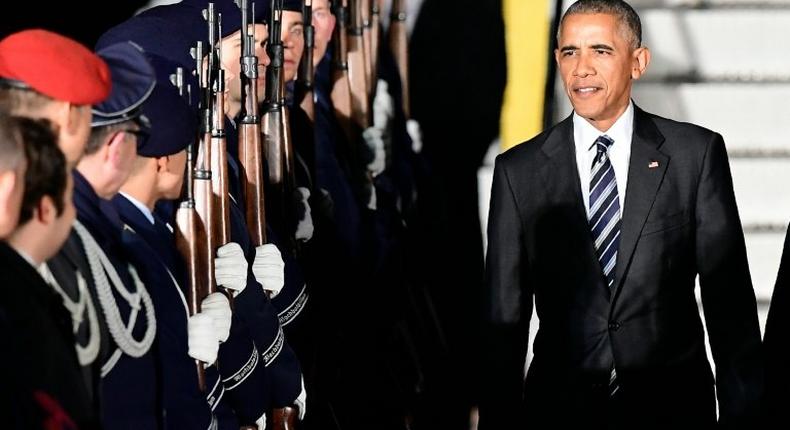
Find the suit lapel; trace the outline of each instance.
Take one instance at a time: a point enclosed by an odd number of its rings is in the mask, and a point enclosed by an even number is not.
[[[586,212],[581,192],[580,180],[576,162],[573,135],[573,126],[572,117],[570,116],[558,125],[542,145],[542,150],[548,158],[548,162],[541,167],[541,175],[544,179],[549,200],[573,200],[575,204],[575,211],[586,228],[587,223]]]
[[[616,301],[622,287],[623,281],[645,222],[652,208],[657,193],[663,180],[670,158],[658,150],[665,139],[658,130],[649,115],[635,106],[634,128],[628,174],[628,180],[621,227],[621,234],[616,266],[614,297]]]
[[[598,263],[584,205],[576,160],[572,115],[558,125],[544,143],[542,149],[548,159],[541,168],[541,175],[544,181],[544,188],[548,201],[557,206],[563,206],[569,203],[573,206],[568,214],[568,225],[575,230],[574,235],[583,239],[583,249],[579,249],[576,255],[593,267],[598,267]]]

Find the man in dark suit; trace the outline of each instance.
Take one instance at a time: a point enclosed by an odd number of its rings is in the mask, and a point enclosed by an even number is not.
[[[481,429],[524,426],[560,428],[585,423],[585,428],[673,428],[681,424],[708,429],[717,422],[724,427],[753,428],[762,389],[762,355],[755,301],[724,143],[720,135],[697,126],[668,120],[642,111],[630,101],[632,82],[644,73],[651,57],[642,45],[639,17],[627,3],[617,0],[581,0],[563,15],[555,57],[574,113],[558,125],[496,158],[490,212],[487,264],[485,393],[481,407]],[[534,358],[524,380],[523,375],[534,296],[540,324],[534,346]],[[697,274],[716,373],[715,380],[705,353],[705,338],[694,293]]]
[[[48,121],[22,118],[0,120],[7,133],[18,134],[24,143],[28,167],[25,178],[25,189],[18,226],[0,246],[0,281],[4,287],[0,303],[0,340],[3,345],[5,358],[2,367],[3,391],[1,395],[0,415],[9,420],[3,427],[12,429],[67,428],[98,429],[98,414],[93,410],[82,378],[73,343],[72,321],[60,298],[47,284],[37,270],[42,262],[56,253],[68,235],[76,212],[71,201],[72,183],[67,172],[67,160],[58,148],[56,137]]]

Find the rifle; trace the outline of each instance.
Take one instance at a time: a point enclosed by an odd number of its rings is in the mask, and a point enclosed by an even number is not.
[[[230,223],[230,202],[226,135],[224,125],[226,115],[224,102],[225,84],[225,71],[221,67],[219,59],[222,58],[219,37],[221,33],[221,13],[213,26],[211,22],[211,10],[207,17],[209,24],[209,40],[212,45],[209,61],[209,69],[213,82],[210,89],[213,97],[213,108],[210,116],[212,120],[210,166],[213,173],[211,182],[213,195],[215,234],[214,243],[218,246],[231,242]],[[239,137],[239,145],[240,161],[242,152],[246,149],[242,141],[246,133],[252,134],[252,147],[257,141],[258,155],[260,157],[260,131],[257,121],[257,58],[251,53],[252,58],[249,62],[251,68],[246,68],[245,57],[241,57],[241,70],[256,77],[247,82],[252,88],[244,88],[246,73],[241,73],[242,91],[242,121],[245,113],[254,112],[251,130],[242,122]],[[242,8],[242,43],[248,42],[242,55],[247,56],[247,50],[254,50],[254,36],[249,36],[246,16],[246,0],[242,0],[245,7]],[[254,96],[254,107],[252,111],[248,111],[243,98],[246,91]],[[246,425],[242,423],[239,430],[257,430],[257,425]],[[265,240],[265,224],[261,222],[260,227],[263,240]],[[231,309],[233,305],[233,294],[227,294]],[[260,188],[260,200],[263,198],[262,181],[258,182]],[[245,192],[249,187],[249,181],[245,181]],[[253,43],[249,44],[249,37],[253,39]],[[215,247],[212,257],[217,254]],[[247,210],[251,201],[247,201]],[[260,208],[260,217],[264,211]],[[253,218],[247,216],[248,222]],[[209,8],[214,6],[209,2]],[[262,165],[258,164],[258,170]]]
[[[292,199],[295,181],[293,143],[291,139],[288,108],[285,104],[284,59],[284,49],[281,38],[283,0],[272,0],[272,15],[269,27],[270,31],[269,43],[266,49],[271,61],[266,71],[266,93],[264,103],[264,114],[262,120],[262,130],[264,134],[264,145],[267,163],[269,170],[269,182],[278,195],[276,200],[280,205],[279,215],[285,227],[291,227],[285,223],[290,217],[293,208]]]
[[[221,15],[217,15],[213,25],[209,10],[207,20],[209,24],[209,40],[211,51],[209,55],[209,73],[213,106],[211,113],[212,128],[211,135],[210,167],[212,172],[212,180],[213,202],[215,213],[214,224],[215,244],[217,248],[230,242],[230,204],[228,182],[229,184],[226,137],[224,126],[226,114],[224,109],[225,71],[220,66],[221,46],[219,39],[221,32]],[[216,248],[213,249],[212,256],[216,255]],[[213,3],[209,3],[209,8],[213,8]],[[229,294],[229,298],[233,296]]]
[[[372,8],[371,0],[358,0],[359,4],[358,7],[362,22],[363,38],[363,48],[365,64],[365,75],[367,84],[368,100],[372,100],[372,95],[375,90],[375,81],[372,69],[372,24],[371,20]]]
[[[216,291],[216,280],[214,274],[214,258],[218,247],[228,242],[230,237],[227,221],[229,217],[229,206],[227,188],[227,160],[224,130],[224,102],[222,94],[224,90],[224,71],[220,68],[218,48],[219,24],[213,2],[208,4],[208,8],[202,12],[209,26],[209,45],[207,54],[202,42],[198,42],[197,48],[193,50],[193,57],[196,62],[196,71],[200,87],[200,135],[194,174],[194,186],[195,206],[202,228],[198,235],[200,268],[205,278],[195,293],[195,300],[199,300]],[[208,58],[208,68],[204,71],[204,53]]]
[[[407,14],[406,13],[406,0],[393,0],[390,18],[389,39],[390,48],[395,58],[401,80],[403,106],[403,110],[407,119],[410,118],[409,84],[408,77],[408,41],[406,25]]]
[[[205,285],[205,281],[201,276],[199,256],[198,225],[193,184],[194,174],[193,168],[194,160],[194,149],[191,143],[187,148],[187,160],[184,185],[185,189],[185,197],[180,203],[176,211],[175,243],[178,250],[185,260],[187,272],[188,304],[190,316],[199,312],[200,304],[200,286]],[[180,95],[184,97],[184,69],[180,67],[176,69],[176,74],[171,76],[171,80],[177,87]],[[204,365],[200,360],[195,360],[199,386],[202,392],[206,392],[205,371]],[[202,45],[198,48],[202,50]]]
[[[242,55],[240,59],[241,67],[241,107],[239,127],[239,157],[245,179],[243,187],[246,207],[246,221],[253,245],[258,246],[266,243],[266,230],[265,217],[263,164],[264,160],[261,136],[261,127],[259,114],[257,85],[258,79],[258,59],[255,55],[255,44],[254,33],[249,35],[249,27],[252,23],[252,17],[248,16],[248,0],[240,0],[240,5],[242,16]],[[253,17],[255,6],[252,2]]]
[[[198,217],[199,231],[196,237],[198,244],[199,269],[202,275],[202,282],[192,291],[190,300],[198,303],[209,294],[216,290],[216,280],[214,276],[214,254],[215,246],[213,230],[214,211],[213,194],[211,186],[212,174],[209,163],[211,149],[210,145],[211,133],[211,107],[210,103],[211,95],[206,80],[206,74],[203,70],[203,59],[205,50],[203,43],[199,41],[193,52],[193,57],[196,61],[196,71],[199,84],[199,101],[200,123],[197,152],[196,154],[193,181],[195,208]]]
[[[305,0],[303,7],[304,35],[304,48],[303,55],[300,62],[295,88],[295,98],[299,105],[312,122],[315,118],[315,107],[313,97],[315,71],[313,62],[314,58],[315,34],[315,29],[312,23],[312,0]]]
[[[381,0],[370,0],[370,16],[371,28],[370,32],[371,36],[371,54],[369,59],[371,66],[371,73],[372,91],[375,92],[375,83],[377,82],[378,72],[377,65],[378,67],[379,48],[381,36],[381,20],[380,16],[381,4]]]
[[[333,84],[331,92],[331,99],[333,103],[335,114],[349,141],[355,137],[352,127],[351,91],[348,70],[348,44],[347,40],[348,12],[348,0],[336,1],[334,7],[334,13],[336,17],[336,24],[333,34],[332,43],[333,47],[332,72],[332,78]]]
[[[369,82],[368,81],[367,62],[365,53],[364,32],[361,0],[350,0],[350,25],[348,29],[348,70],[351,92],[352,119],[363,130],[369,127],[371,123],[370,116]]]

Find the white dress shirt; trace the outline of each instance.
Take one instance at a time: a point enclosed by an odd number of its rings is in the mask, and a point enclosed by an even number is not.
[[[599,131],[585,119],[574,112],[573,117],[575,152],[585,210],[589,219],[589,198],[590,176],[593,161],[597,153],[595,142],[600,135],[608,135],[614,142],[607,151],[615,173],[621,216],[623,211],[627,186],[628,171],[631,151],[631,144],[634,126],[634,111],[633,102],[630,102],[627,108],[624,112],[609,129],[604,132]]]
[[[154,216],[149,208],[141,202],[133,197],[126,193],[121,191],[122,192],[118,192],[127,199],[144,215],[151,225],[155,224]]]

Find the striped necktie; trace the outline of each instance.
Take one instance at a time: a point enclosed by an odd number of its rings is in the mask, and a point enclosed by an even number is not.
[[[592,164],[589,205],[589,221],[598,258],[608,287],[612,288],[614,283],[615,266],[619,244],[621,221],[621,214],[615,173],[609,157],[608,150],[614,142],[609,136],[601,135],[595,142],[597,153]]]
[[[615,173],[609,155],[608,150],[614,142],[609,136],[601,135],[595,142],[597,152],[591,167],[590,197],[589,221],[598,259],[602,269],[608,288],[613,288],[614,284],[615,265],[618,251],[621,222],[621,214]],[[610,373],[608,388],[611,397],[619,390],[616,371],[613,364]]]

